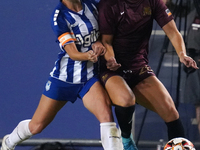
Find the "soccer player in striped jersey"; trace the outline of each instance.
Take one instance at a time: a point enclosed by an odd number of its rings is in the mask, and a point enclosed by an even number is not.
[[[98,57],[104,54],[106,49],[104,47],[98,40],[99,36],[98,18],[98,14],[96,6],[97,3],[93,0],[61,0],[53,12],[51,20],[51,24],[61,50],[58,56],[58,58],[47,82],[39,104],[31,120],[27,120],[21,121],[13,131],[13,132],[7,135],[3,138],[1,150],[13,150],[17,144],[29,138],[33,135],[40,133],[54,118],[59,110],[69,101],[73,103],[79,98],[82,99],[84,106],[92,113],[96,116],[100,123],[100,129],[102,145],[105,150],[122,150],[123,148],[120,138],[120,135],[113,118],[110,100],[106,92],[100,83],[98,77]]]
[[[131,137],[132,120],[132,116],[135,109],[135,100],[141,105],[157,113],[166,123],[168,130],[168,136],[169,140],[176,137],[184,137],[184,128],[179,118],[179,114],[170,95],[164,86],[155,75],[153,71],[148,64],[149,41],[152,30],[153,23],[153,19],[161,26],[175,48],[181,62],[188,67],[193,67],[194,69],[198,69],[195,61],[186,55],[185,46],[183,39],[176,26],[171,13],[162,0],[101,0],[99,4],[99,21],[100,33],[102,36],[102,41],[107,50],[104,56],[105,60],[102,69],[101,78],[105,85],[105,87],[114,105],[117,119],[122,132],[122,139],[125,150],[133,150],[137,149],[134,144],[134,142]]]

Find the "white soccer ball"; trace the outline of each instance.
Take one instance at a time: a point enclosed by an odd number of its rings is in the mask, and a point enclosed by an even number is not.
[[[176,138],[172,139],[165,145],[164,150],[196,150],[194,147],[193,143],[190,141],[184,138],[179,137],[181,138]]]

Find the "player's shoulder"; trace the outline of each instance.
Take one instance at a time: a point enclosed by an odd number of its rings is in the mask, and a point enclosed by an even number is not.
[[[65,18],[66,18],[64,14],[64,12],[68,11],[64,5],[60,2],[54,9],[51,15],[51,26],[54,28],[58,28],[59,26],[57,25],[62,24],[66,24],[66,22]]]
[[[56,16],[59,14],[64,10],[63,4],[60,2],[58,4],[54,9],[52,13],[52,16]],[[56,14],[57,14],[57,15],[56,15]]]

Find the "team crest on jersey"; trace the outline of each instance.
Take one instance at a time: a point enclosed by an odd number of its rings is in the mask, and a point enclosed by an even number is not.
[[[143,14],[143,16],[151,15],[152,14],[151,9],[149,6],[148,7],[144,7]]]
[[[45,89],[46,87],[46,91],[49,91],[51,85],[51,81],[48,81],[46,84]]]
[[[169,9],[166,9],[165,11],[168,16],[171,16],[172,14]]]

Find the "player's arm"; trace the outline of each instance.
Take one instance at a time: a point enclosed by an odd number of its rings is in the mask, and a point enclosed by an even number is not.
[[[64,48],[67,53],[71,59],[79,61],[86,61],[88,60],[93,62],[93,63],[97,62],[98,59],[96,53],[95,55],[94,51],[90,50],[87,52],[83,53],[78,51],[74,42],[64,45]]]
[[[60,45],[67,53],[71,59],[79,61],[86,61],[88,60],[94,62],[94,63],[97,62],[97,57],[93,51],[91,50],[90,50],[87,52],[83,53],[78,51],[74,42],[75,40],[76,42],[76,38],[74,34],[69,27],[65,19],[65,17],[63,13],[62,15],[62,11],[55,11],[54,15],[53,13],[52,16],[52,20],[51,25],[54,32],[57,37],[58,40]]]
[[[171,20],[171,21],[167,23],[167,24],[162,27],[164,28],[162,28],[168,37],[175,49],[179,57],[180,61],[181,62],[187,67],[192,67],[196,69],[198,69],[196,62],[191,58],[192,57],[187,56],[186,51],[185,44],[183,40],[182,36],[178,30],[174,21],[175,20]]]
[[[116,70],[120,67],[121,67],[121,64],[118,64],[116,61],[113,48],[112,43],[113,39],[113,35],[102,35],[102,42],[106,49],[106,53],[104,55],[105,60],[107,61],[106,65],[108,69],[115,71]]]
[[[100,40],[97,40],[96,42],[92,44],[92,49],[97,56],[98,57],[104,55],[106,52],[106,48],[105,48]]]
[[[106,52],[104,56],[105,59],[108,60],[112,57],[115,57],[113,47],[112,48],[113,35],[102,35],[102,42],[107,51]]]

